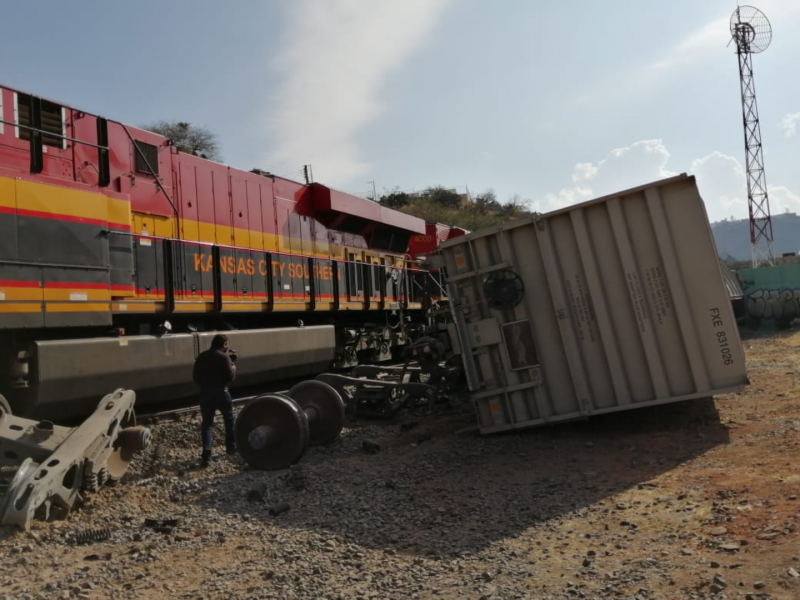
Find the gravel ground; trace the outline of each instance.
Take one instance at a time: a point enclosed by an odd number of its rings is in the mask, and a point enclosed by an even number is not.
[[[605,598],[800,598],[800,545],[796,529],[800,508],[800,477],[796,470],[800,425],[798,349],[800,334],[788,333],[745,341],[752,385],[739,394],[612,415],[584,422],[485,438],[473,433],[457,433],[474,422],[466,410],[424,419],[352,423],[335,444],[311,448],[299,464],[282,473],[249,470],[238,456],[219,456],[206,471],[198,469],[199,421],[196,417],[154,425],[155,442],[118,486],[103,489],[62,522],[36,523],[31,534],[0,531],[0,598],[253,598],[504,599]],[[106,527],[111,537],[103,541],[76,544],[78,533]],[[269,510],[286,502],[290,510],[276,515]],[[364,441],[379,445],[377,453],[365,452]],[[221,422],[215,450],[222,452]]]

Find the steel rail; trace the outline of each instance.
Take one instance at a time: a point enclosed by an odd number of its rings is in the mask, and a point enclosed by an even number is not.
[[[144,423],[166,419],[174,418],[195,413],[200,411],[201,407],[198,405],[167,410],[153,413],[141,414],[136,414],[137,423]],[[234,398],[232,402],[234,406],[244,404],[257,397],[262,394],[255,394],[238,398]],[[264,393],[280,393],[285,394],[290,390],[281,390],[277,392],[261,392]]]
[[[193,405],[174,409],[169,409],[152,413],[136,414],[137,423],[146,423],[166,419],[173,419],[201,411],[199,405]],[[246,403],[262,394],[269,393],[273,393],[288,394],[289,389],[277,390],[267,388],[261,390],[257,393],[236,398],[232,401],[234,406],[238,406]],[[400,362],[396,363],[394,362],[389,364],[371,365],[380,368],[384,368],[388,369],[402,367],[405,363]],[[299,378],[298,381],[306,379],[315,379],[315,377],[309,377],[305,378]],[[287,381],[295,381],[291,379]]]

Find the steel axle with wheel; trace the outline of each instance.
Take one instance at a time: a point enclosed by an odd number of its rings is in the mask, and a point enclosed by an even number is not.
[[[337,391],[325,383],[313,380],[300,383],[292,388],[288,394],[270,393],[256,397],[239,413],[235,425],[235,435],[239,452],[251,467],[263,470],[274,470],[289,467],[300,459],[309,445],[329,443],[337,438],[344,424],[344,402]]]

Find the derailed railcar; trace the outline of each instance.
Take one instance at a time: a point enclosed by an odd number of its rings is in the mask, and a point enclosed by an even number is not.
[[[682,175],[543,215],[479,231],[441,244],[454,323],[451,329],[462,358],[482,434],[587,417],[593,415],[708,396],[735,389],[748,383],[744,357],[705,209],[693,177]]]

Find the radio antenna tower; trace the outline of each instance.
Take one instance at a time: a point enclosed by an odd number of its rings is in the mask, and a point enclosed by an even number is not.
[[[746,155],[746,167],[752,258],[752,267],[756,268],[763,265],[774,266],[775,262],[773,232],[764,166],[760,126],[757,107],[751,55],[765,51],[772,39],[772,30],[769,21],[761,11],[751,6],[742,6],[736,8],[731,18],[730,29],[733,40],[736,43],[739,67]]]

